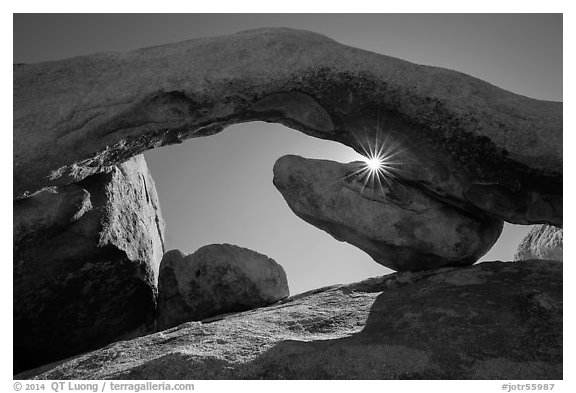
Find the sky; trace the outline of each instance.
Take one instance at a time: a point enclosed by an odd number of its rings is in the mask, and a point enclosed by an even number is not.
[[[516,93],[539,99],[562,101],[562,16],[557,14],[463,14],[312,14],[138,14],[45,15],[22,14],[14,16],[14,63],[27,63],[52,60],[105,51],[123,51],[202,37],[223,35],[260,27],[287,27],[316,31],[344,44],[422,64],[449,68],[474,76]],[[391,272],[351,245],[334,240],[331,236],[296,217],[272,184],[273,163],[283,155],[290,154],[347,162],[360,158],[353,150],[335,142],[315,139],[280,125],[253,122],[230,127],[219,134],[149,151],[145,155],[157,189],[166,226],[166,250],[177,249],[190,254],[203,245],[215,243],[232,243],[266,254],[284,267],[292,294],[327,285],[352,282]],[[501,238],[483,260],[511,260],[518,244],[530,227],[507,224]]]

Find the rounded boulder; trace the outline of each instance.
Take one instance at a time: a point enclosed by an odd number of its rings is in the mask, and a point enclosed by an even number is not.
[[[248,249],[228,244],[213,244],[202,247],[192,254],[186,256],[178,250],[173,250],[166,253],[161,262],[159,275],[158,330],[163,330],[190,321],[196,321],[222,314],[247,310],[271,304],[289,296],[287,279],[283,268],[272,259],[264,255]]]

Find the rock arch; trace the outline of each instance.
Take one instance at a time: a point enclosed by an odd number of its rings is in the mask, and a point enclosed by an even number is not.
[[[511,93],[472,77],[454,71],[420,65],[345,46],[315,33],[286,29],[258,29],[223,37],[198,39],[123,53],[104,53],[52,62],[14,66],[14,198],[20,198],[48,186],[73,183],[149,149],[215,133],[234,123],[256,120],[280,123],[316,137],[338,141],[359,151],[380,133],[392,139],[414,141],[403,153],[406,160],[416,160],[417,166],[407,166],[401,180],[451,205],[519,224],[544,223],[562,226],[562,103],[531,99]]]
[[[14,66],[14,142],[15,256],[15,330],[22,333],[14,339],[20,352],[16,367],[24,369],[100,346],[119,337],[134,336],[152,330],[156,291],[155,280],[158,258],[164,251],[161,217],[154,188],[140,153],[157,147],[217,133],[232,124],[257,120],[280,123],[314,137],[341,142],[360,152],[369,144],[384,140],[401,147],[397,157],[404,165],[397,175],[401,187],[416,188],[419,200],[436,199],[433,203],[490,223],[490,241],[497,239],[502,220],[521,224],[544,223],[562,226],[562,104],[519,96],[458,72],[415,64],[345,46],[315,33],[286,29],[258,29],[224,37],[199,39],[124,53],[104,53],[51,62]],[[99,321],[100,330],[78,328],[62,329],[59,316],[52,312],[52,321],[27,310],[39,310],[36,285],[41,286],[49,301],[46,310],[76,307],[70,321],[83,314]],[[111,302],[104,304],[82,277],[71,285],[61,278],[67,273],[43,257],[55,257],[63,266],[75,268],[73,274],[85,272],[87,264],[103,271],[111,281],[106,296]],[[86,235],[87,252],[68,256],[68,239]],[[134,304],[126,295],[128,285],[133,285],[134,298],[144,301],[133,316],[123,312]],[[137,204],[150,213],[142,226],[138,212],[130,212]],[[49,255],[43,245],[62,246],[62,255]],[[118,319],[110,321],[108,303],[117,309]],[[77,344],[68,336],[53,335],[69,331],[80,337]],[[456,266],[475,262],[473,256],[456,262]],[[120,201],[120,208],[110,208],[109,198]],[[349,241],[340,227],[330,231]],[[43,269],[54,269],[56,276],[45,275]],[[53,238],[63,235],[68,236],[57,245]],[[66,229],[52,231],[54,222]],[[96,255],[98,260],[86,260],[85,255]],[[132,234],[132,239],[126,242],[122,234]],[[47,355],[37,360],[38,349]],[[39,338],[38,344],[29,340],[31,335]],[[120,260],[125,271],[107,269],[117,269]]]

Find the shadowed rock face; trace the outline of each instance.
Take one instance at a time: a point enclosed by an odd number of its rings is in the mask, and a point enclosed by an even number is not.
[[[126,163],[112,168],[107,172],[88,177],[76,184],[48,189],[14,203],[14,356],[16,372],[103,346],[122,336],[133,336],[154,330],[158,269],[163,252],[163,223],[154,186],[143,157],[138,155]]]
[[[124,53],[104,53],[51,62],[14,66],[14,196],[18,198],[47,186],[69,184],[149,149],[215,133],[234,123],[258,120],[281,123],[316,137],[342,142],[361,152],[369,144],[374,144],[377,133],[399,140],[411,141],[408,159],[419,163],[401,174],[405,181],[429,192],[447,203],[469,210],[479,210],[509,222],[562,224],[562,103],[535,100],[514,94],[458,72],[420,65],[345,46],[315,33],[286,29],[260,29],[222,37],[199,39]]]
[[[514,257],[515,260],[539,259],[546,260],[554,260],[563,261],[563,229],[547,225],[538,225],[533,228],[520,243]]]
[[[363,175],[356,173],[363,163],[342,164],[332,161],[308,159],[290,155],[279,158],[274,167],[274,183],[296,215],[313,225],[328,232],[338,240],[348,242],[368,253],[376,262],[397,271],[430,269],[445,266],[456,266],[471,265],[489,250],[499,237],[503,225],[502,221],[486,217],[475,217],[432,198],[416,188],[402,184],[392,178],[383,178],[365,185]]]
[[[247,310],[271,304],[289,296],[287,279],[283,268],[273,260],[264,255],[248,249],[228,244],[214,244],[200,248],[194,253],[186,256],[178,250],[169,251],[164,255],[160,267],[157,329],[162,330],[190,321],[197,321],[220,314]]]
[[[64,379],[407,379],[562,379],[562,262],[523,261],[515,263],[489,262],[462,268],[445,268],[414,273],[398,273],[348,285],[328,287],[287,299],[280,304],[204,323],[186,323],[176,328],[128,341],[119,342],[105,348],[19,375],[14,378]]]

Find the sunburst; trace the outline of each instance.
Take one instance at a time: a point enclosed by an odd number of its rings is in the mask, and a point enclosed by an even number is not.
[[[338,185],[343,181],[355,179],[363,184],[360,193],[373,198],[379,191],[381,196],[385,196],[395,180],[398,180],[402,174],[409,178],[413,170],[408,167],[412,165],[419,165],[413,152],[408,152],[420,144],[407,143],[408,135],[404,138],[398,138],[398,134],[393,130],[389,129],[385,131],[380,128],[380,115],[378,115],[375,133],[369,135],[368,129],[364,128],[364,135],[353,132],[349,133],[356,141],[356,150],[362,156],[362,160],[349,163],[356,164],[354,169],[335,181],[328,184],[324,188],[330,188]],[[372,190],[371,195],[364,194],[366,189]],[[354,129],[346,125],[350,130]]]
[[[406,171],[406,166],[413,163],[406,155],[408,148],[402,147],[403,143],[397,139],[392,141],[392,131],[387,132],[383,139],[381,131],[377,125],[377,129],[372,139],[368,135],[362,140],[355,136],[364,158],[358,169],[347,176],[357,176],[363,183],[361,194],[367,188],[372,190],[372,193],[380,191],[382,195],[386,194],[386,189],[392,186],[393,181],[397,179],[399,174]]]

